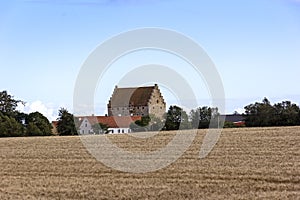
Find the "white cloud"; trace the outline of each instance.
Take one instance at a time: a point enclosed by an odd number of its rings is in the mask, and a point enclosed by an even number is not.
[[[18,106],[18,110],[21,112],[28,113],[28,114],[34,112],[39,112],[45,116],[46,117],[47,117],[50,122],[56,120],[57,116],[57,109],[55,109],[53,105],[49,104],[45,105],[45,104],[38,100],[30,103],[26,103],[26,105],[25,106],[21,105]]]
[[[240,114],[243,114],[245,111],[245,109],[243,108],[238,108],[234,110]]]

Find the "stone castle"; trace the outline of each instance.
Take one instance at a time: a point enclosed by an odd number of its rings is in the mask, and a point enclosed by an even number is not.
[[[157,84],[153,85],[155,86],[140,87],[120,88],[116,86],[111,97],[107,106],[108,110],[108,116],[143,116],[154,115],[157,117],[162,118],[166,110],[166,104],[159,89]]]

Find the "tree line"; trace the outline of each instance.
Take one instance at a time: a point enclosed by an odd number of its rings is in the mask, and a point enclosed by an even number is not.
[[[215,128],[219,128],[222,123],[221,121],[217,120],[220,115],[217,108],[213,108],[206,106],[200,107],[192,110],[189,114],[180,107],[175,105],[171,105],[165,114],[162,119],[156,117],[152,115],[148,116],[144,116],[140,119],[130,125],[131,130],[138,132],[143,131],[174,130],[194,129]]]
[[[12,95],[8,94],[7,91],[2,91],[0,94],[0,137],[7,137],[30,136],[48,136],[52,135],[52,126],[48,119],[42,114],[38,112],[33,112],[28,114],[18,111],[17,108],[18,104],[22,104],[25,105],[25,102],[20,100],[15,99]],[[77,134],[77,129],[76,131],[73,115],[63,108],[59,109],[59,114],[57,128],[59,135],[73,135]]]
[[[260,102],[256,102],[252,104],[245,106],[245,114],[244,114],[246,126],[251,127],[257,127],[278,126],[293,126],[300,125],[300,108],[296,104],[292,103],[289,101],[284,101],[280,103],[276,103],[272,105],[268,99],[264,98],[260,104]]]
[[[135,131],[147,131],[168,130],[191,129],[221,128],[219,127],[228,128],[236,127],[233,122],[226,121],[226,118],[220,118],[220,113],[218,112],[218,108],[213,108],[205,106],[194,109],[188,114],[181,108],[177,106],[170,106],[167,112],[164,116],[162,120],[150,116],[142,117],[142,119],[131,124],[130,128]],[[271,105],[270,101],[266,98],[264,98],[261,103],[257,102],[248,105],[244,107],[245,113],[242,114],[234,113],[235,115],[239,115],[243,117],[246,127],[256,127],[279,126],[295,126],[300,125],[300,107],[290,101],[285,101]]]
[[[152,116],[144,116],[139,120],[130,125],[131,130],[136,131],[178,130],[181,129],[193,129],[216,128],[220,128],[222,124],[225,127],[233,127],[232,123],[220,120],[219,121],[220,115],[217,108],[205,106],[194,109],[192,109],[188,115],[180,106],[173,105],[169,107],[168,111],[164,115],[163,119]],[[18,104],[26,104],[23,101],[14,99],[14,97],[8,94],[6,90],[5,91],[0,92],[0,137],[21,136],[47,136],[52,135],[52,126],[47,118],[39,112],[35,112],[27,114],[19,111],[17,109]],[[281,126],[293,126],[300,125],[300,110],[299,106],[289,101],[284,101],[280,103],[276,103],[272,105],[268,99],[264,98],[261,102],[255,102],[244,107],[245,111],[242,115],[245,122],[245,126],[250,127]],[[68,110],[64,108],[60,108],[58,115],[56,128],[59,135],[78,135],[79,122]],[[109,127],[105,125],[101,124],[93,126],[94,131],[106,133]]]
[[[14,99],[14,97],[8,94],[7,91],[2,91],[0,94],[0,137],[21,136],[36,136],[38,135],[47,136],[52,134],[52,127],[47,118],[40,113],[39,112],[35,112],[28,114],[20,112],[17,109],[18,103],[25,104],[23,101]]]

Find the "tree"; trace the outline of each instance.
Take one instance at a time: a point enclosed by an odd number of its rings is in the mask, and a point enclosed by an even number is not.
[[[52,130],[51,132],[52,127],[49,121],[45,116],[38,112],[34,112],[29,114],[26,121],[27,127],[27,128],[26,132],[28,136],[48,136],[52,134]]]
[[[10,137],[19,136],[23,136],[23,128],[21,124],[16,121],[13,117],[11,117],[4,115],[0,112],[0,137]]]
[[[150,130],[150,124],[151,118],[148,116],[143,116],[142,115],[141,120],[137,120],[134,122],[130,124],[130,129],[135,132],[139,132],[148,131]]]
[[[8,94],[7,91],[4,91],[0,92],[0,136],[4,137],[17,136],[23,136],[24,130],[24,128],[21,122],[17,118],[17,117],[19,113],[16,109],[19,103],[23,103],[24,105],[24,102],[20,100],[15,100],[14,97]]]
[[[172,130],[187,129],[191,128],[191,124],[188,119],[188,116],[184,110],[183,112],[183,109],[179,107],[174,105],[175,106],[170,106],[168,111],[166,114],[165,130]]]
[[[276,113],[274,108],[270,103],[270,101],[266,98],[264,98],[262,102],[263,103],[259,103],[251,104],[245,107],[245,120],[246,126],[256,126],[254,127],[262,126],[260,127],[267,126],[272,126],[276,124],[275,119]]]
[[[92,127],[94,134],[99,134],[108,133],[108,128],[109,128],[106,124],[98,123],[93,125],[92,126]]]
[[[246,126],[289,126],[300,125],[300,115],[299,117],[300,109],[296,104],[293,104],[289,101],[284,101],[280,103],[275,104],[272,106],[267,98],[264,98],[262,102],[263,103],[257,103],[251,104],[245,107],[245,118]]]
[[[141,120],[138,120],[130,124],[130,129],[135,132],[150,131],[159,131],[163,129],[164,125],[164,119],[159,118],[152,114],[148,116],[143,116],[142,115]]]
[[[165,119],[163,118],[156,117],[156,116],[152,114],[149,116],[151,120],[150,123],[150,130],[153,131],[158,131],[162,130],[165,124]]]
[[[195,110],[192,110],[190,113],[190,117],[193,129],[194,128],[199,129],[213,127],[218,127],[218,121],[216,120],[219,115],[218,108],[213,108],[205,106],[201,107],[200,107]]]
[[[289,101],[283,101],[282,103],[278,103],[274,105],[275,110],[276,114],[276,125],[279,126],[289,126],[300,125],[300,118],[299,114],[300,112],[300,108],[295,104],[293,104]]]
[[[26,104],[23,101],[19,100],[15,100],[14,97],[8,94],[7,91],[4,91],[0,92],[0,112],[4,115],[11,117],[15,117],[16,116],[18,112],[17,113],[16,109],[19,103]]]
[[[61,135],[78,135],[78,133],[75,126],[74,120],[74,116],[70,113],[65,108],[61,108],[59,111],[59,115],[58,119],[57,130],[60,136]]]
[[[35,123],[31,122],[29,122],[27,126],[26,133],[27,136],[38,136],[43,135],[43,133],[38,127]]]

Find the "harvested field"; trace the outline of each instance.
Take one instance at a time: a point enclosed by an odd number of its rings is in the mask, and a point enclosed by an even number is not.
[[[181,158],[169,166],[161,170],[149,173],[141,174],[124,173],[108,168],[91,156],[82,144],[79,137],[38,137],[16,138],[0,138],[0,169],[0,199],[273,199],[300,199],[300,127],[285,127],[283,128],[255,128],[225,129],[213,151],[204,159],[198,158],[205,130],[199,130],[194,142]],[[163,146],[173,137],[174,133],[169,132],[159,134],[151,139],[133,139],[126,135],[115,135],[109,136],[114,143],[128,150],[137,151],[154,150]]]

